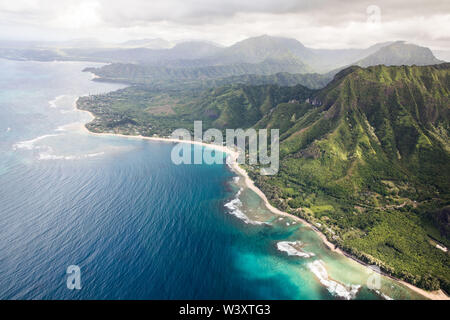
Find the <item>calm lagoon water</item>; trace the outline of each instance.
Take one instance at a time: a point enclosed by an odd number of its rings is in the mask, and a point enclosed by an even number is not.
[[[100,137],[87,134],[81,126],[91,118],[88,114],[75,109],[74,104],[78,96],[107,92],[121,88],[121,85],[92,82],[92,74],[80,72],[95,63],[61,62],[19,62],[0,60],[0,253],[0,299],[345,299],[382,299],[384,294],[398,299],[421,298],[412,292],[388,279],[382,277],[380,293],[369,290],[365,284],[372,271],[327,250],[313,231],[288,219],[275,216],[265,209],[256,194],[242,187],[241,183],[226,165],[175,165],[169,160],[173,144],[114,137]],[[66,286],[66,270],[69,265],[78,265],[81,269],[81,290],[69,290]]]

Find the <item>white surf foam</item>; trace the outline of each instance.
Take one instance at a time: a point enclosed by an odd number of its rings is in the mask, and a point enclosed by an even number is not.
[[[53,153],[53,148],[49,146],[41,145],[36,145],[36,143],[47,138],[52,137],[60,136],[62,134],[47,134],[30,140],[19,142],[13,145],[13,150],[40,150],[38,160],[77,160],[96,157],[100,156],[104,154],[104,152],[90,153],[78,155],[58,155]],[[65,130],[63,125],[55,131],[61,131]]]
[[[78,97],[73,95],[62,95],[55,97],[53,100],[49,101],[49,104],[50,108],[59,109],[59,112],[63,114],[72,113],[78,111],[76,107],[76,104]]]
[[[287,241],[277,242],[277,247],[279,251],[285,252],[290,256],[297,256],[305,258],[309,258],[315,256],[315,254],[311,252],[309,252],[303,251],[300,247],[304,244],[300,241],[295,241],[291,242]]]
[[[331,294],[348,300],[354,299],[359,290],[361,286],[359,285],[344,285],[329,278],[329,276],[324,264],[322,260],[317,260],[308,264],[308,267],[315,275],[319,280],[322,285],[324,285]]]
[[[19,142],[13,145],[13,150],[21,149],[28,150],[38,149],[40,148],[39,146],[35,146],[35,143],[39,141],[47,138],[52,137],[58,136],[58,134],[47,134],[30,140]]]
[[[378,290],[376,290],[374,291],[384,299],[387,300],[394,300],[394,299],[385,294]]]
[[[79,129],[84,123],[85,122],[77,121],[79,122],[74,122],[67,124],[59,126],[54,130],[57,132],[74,131],[77,129]]]
[[[58,102],[59,102],[66,98],[67,97],[69,96],[66,95],[60,95],[56,97],[53,100],[49,101],[49,106],[52,108],[57,108],[59,107]]]
[[[78,160],[96,157],[100,156],[104,154],[104,152],[92,153],[80,155],[57,155],[46,152],[43,152],[39,154],[39,160]]]
[[[236,195],[234,199],[224,205],[225,207],[229,209],[230,214],[231,214],[242,220],[247,224],[259,225],[263,224],[263,222],[251,220],[247,215],[240,210],[241,206],[242,208],[242,203],[239,198],[240,194],[244,190],[241,188]]]

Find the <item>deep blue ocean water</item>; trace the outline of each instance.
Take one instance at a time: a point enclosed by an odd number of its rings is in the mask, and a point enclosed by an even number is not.
[[[363,286],[369,274],[366,269],[327,250],[313,231],[286,218],[275,217],[262,207],[260,199],[249,190],[239,191],[240,185],[233,181],[234,174],[224,165],[175,165],[169,160],[173,144],[115,137],[100,137],[87,134],[81,126],[91,118],[88,114],[74,109],[74,103],[78,96],[112,91],[123,86],[90,81],[93,76],[80,70],[94,63],[58,62],[19,62],[0,60],[0,276],[0,299],[328,299],[343,298],[332,287],[339,282],[351,290],[351,285],[362,285],[352,299],[380,299],[380,295]],[[315,253],[314,257],[307,259],[289,255],[277,247],[280,242],[302,240],[305,251]],[[81,269],[81,290],[68,290],[66,268],[77,264]],[[383,289],[395,298],[415,298],[414,294],[383,277]],[[321,278],[313,261],[323,263],[330,278]],[[266,222],[261,224],[246,223],[238,213]],[[237,201],[240,212],[224,206],[233,200]]]

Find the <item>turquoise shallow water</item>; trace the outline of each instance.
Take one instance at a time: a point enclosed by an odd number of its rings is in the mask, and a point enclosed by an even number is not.
[[[256,194],[243,187],[226,165],[173,165],[170,160],[171,144],[113,137],[92,136],[81,130],[81,124],[89,120],[89,114],[73,109],[76,98],[81,95],[105,92],[118,89],[121,85],[92,82],[90,74],[80,71],[90,63],[62,63],[16,62],[0,60],[0,151],[0,298],[5,299],[344,299],[381,299],[382,295],[368,289],[365,284],[371,272],[355,263],[328,251],[314,232],[290,219],[277,217],[265,210]],[[394,298],[419,298],[408,290],[383,277],[380,291]],[[66,288],[66,267],[77,264],[81,269],[82,290],[71,291]]]

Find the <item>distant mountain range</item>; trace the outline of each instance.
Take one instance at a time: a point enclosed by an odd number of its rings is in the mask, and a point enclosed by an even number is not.
[[[400,41],[380,43],[365,49],[332,50],[310,49],[293,39],[263,36],[245,40],[228,47],[221,48],[213,44],[192,42],[180,44],[170,49],[161,50],[137,49],[130,50],[100,51],[91,54],[91,58],[99,59],[104,58],[126,61],[132,56],[135,63],[116,62],[101,68],[93,68],[86,70],[96,74],[104,81],[112,81],[146,85],[155,88],[164,88],[180,86],[181,84],[192,87],[212,87],[232,82],[252,85],[261,84],[283,84],[294,85],[301,84],[313,89],[324,87],[341,70],[351,65],[368,66],[383,64],[388,65],[432,65],[444,62],[435,57],[430,49]],[[279,77],[275,74],[290,74],[288,82],[280,82],[282,77],[286,80],[286,76]],[[328,71],[320,75],[320,71]]]
[[[248,64],[269,64],[274,63],[280,66],[288,65],[293,68],[292,73],[324,73],[350,65],[370,66],[379,64],[394,65],[430,65],[443,62],[435,58],[430,49],[399,41],[395,42],[389,42],[377,44],[366,49],[350,49],[336,50],[314,49],[308,48],[295,39],[265,36],[261,36],[244,40],[228,47],[219,47],[211,43],[199,42],[193,42],[181,43],[170,49],[151,50],[146,48],[113,50],[94,52],[75,52],[68,51],[69,54],[106,60],[110,62],[130,63],[177,68],[184,67],[188,68]],[[290,72],[280,67],[279,72]]]
[[[349,49],[329,50],[308,48],[295,39],[267,36],[265,35],[244,40],[228,47],[222,47],[210,42],[194,41],[180,43],[174,46],[162,39],[147,39],[131,41],[115,45],[116,47],[99,43],[89,39],[61,43],[21,46],[10,43],[0,43],[0,57],[26,60],[30,59],[43,60],[87,60],[113,63],[132,64],[142,66],[142,74],[147,72],[149,79],[161,76],[161,68],[167,69],[165,77],[178,76],[179,71],[170,71],[176,69],[186,69],[182,72],[187,79],[187,74],[191,74],[195,77],[217,78],[247,74],[264,75],[274,74],[279,72],[300,73],[335,73],[350,65],[357,65],[365,67],[379,64],[390,65],[431,65],[443,62],[435,57],[430,49],[407,43],[401,41],[380,43],[365,49]]]

